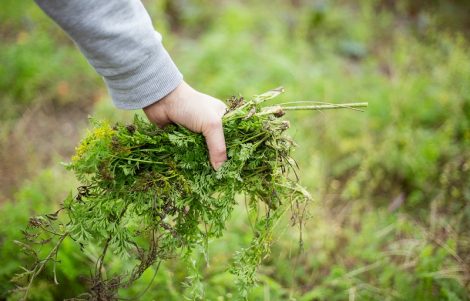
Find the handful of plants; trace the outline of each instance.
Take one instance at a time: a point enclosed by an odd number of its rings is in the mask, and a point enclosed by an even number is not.
[[[93,121],[93,129],[81,142],[67,168],[73,171],[82,185],[75,196],[68,197],[56,213],[32,218],[26,233],[27,243],[21,243],[24,250],[37,257],[34,265],[16,278],[24,281],[25,298],[34,279],[49,262],[55,266],[57,254],[64,239],[69,237],[83,248],[91,245],[99,250],[94,267],[89,291],[81,296],[86,299],[99,300],[116,300],[118,288],[129,286],[151,266],[157,267],[163,261],[176,256],[187,258],[196,246],[207,246],[209,239],[221,236],[239,197],[245,200],[253,227],[254,235],[250,245],[236,254],[229,270],[238,278],[238,286],[243,295],[255,282],[256,268],[269,253],[274,226],[288,209],[292,209],[294,223],[302,223],[302,205],[310,200],[309,193],[299,185],[295,173],[296,163],[290,156],[295,144],[286,133],[289,123],[281,118],[285,110],[300,108],[278,106],[262,107],[263,102],[278,95],[283,91],[279,88],[249,99],[233,97],[228,101],[228,109],[223,119],[228,159],[217,172],[209,164],[206,144],[203,136],[176,125],[161,129],[136,116],[134,122],[128,125],[117,124],[113,126],[105,122]],[[106,262],[111,257],[111,253],[135,263],[131,270],[113,275],[107,273]],[[35,248],[55,238],[56,243],[44,258],[39,258]],[[359,107],[365,104],[347,104],[338,107]],[[320,105],[317,109],[326,109],[334,107]],[[59,211],[65,213],[65,218],[58,218]]]

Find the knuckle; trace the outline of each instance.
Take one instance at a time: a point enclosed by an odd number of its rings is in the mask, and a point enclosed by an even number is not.
[[[217,146],[215,150],[215,154],[219,157],[224,157],[226,154],[226,148],[223,146]]]
[[[214,159],[217,158],[217,159],[224,158],[226,155],[226,148],[224,144],[216,144],[218,145],[213,145],[209,151],[211,155]]]
[[[227,105],[222,102],[220,102],[219,109],[223,111],[225,111],[227,109]]]
[[[211,129],[217,129],[222,127],[222,122],[221,118],[217,117],[211,117],[207,122],[207,126]]]

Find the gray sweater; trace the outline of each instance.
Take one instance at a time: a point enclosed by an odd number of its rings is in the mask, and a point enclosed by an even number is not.
[[[78,46],[89,62],[104,79],[114,103],[118,107],[124,109],[138,109],[149,105],[161,99],[175,89],[182,82],[182,76],[161,43],[161,35],[154,30],[151,20],[140,0],[35,0],[40,7],[65,30]]]

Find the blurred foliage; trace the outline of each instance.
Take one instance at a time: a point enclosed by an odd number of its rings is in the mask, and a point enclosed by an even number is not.
[[[88,65],[83,56],[77,51],[72,42],[68,40],[65,34],[35,5],[26,1],[4,0],[0,14],[0,100],[3,105],[0,115],[1,122],[16,118],[29,106],[52,100],[57,105],[78,101],[90,101],[98,86],[97,76]]]
[[[288,113],[292,126],[291,134],[299,144],[295,156],[301,168],[302,184],[308,187],[318,202],[309,209],[310,218],[303,230],[304,251],[297,250],[298,230],[279,228],[278,239],[271,254],[258,273],[260,282],[248,300],[470,300],[470,113],[470,45],[468,39],[468,1],[301,1],[256,1],[150,0],[144,2],[152,15],[157,29],[163,33],[164,42],[189,83],[203,91],[221,98],[239,94],[249,95],[284,84],[287,92],[278,102],[312,100],[334,102],[369,101],[368,112]],[[0,95],[3,106],[1,123],[40,99],[76,102],[84,101],[80,91],[96,89],[96,77],[71,44],[32,3],[8,0],[0,14]],[[21,237],[20,230],[34,210],[44,212],[65,197],[67,189],[74,186],[61,170],[61,176],[46,181],[43,174],[26,183],[10,204],[2,205],[0,216],[10,226],[0,229],[1,261],[8,263],[0,267],[2,298],[12,286],[7,280],[22,261],[12,241]],[[228,255],[251,241],[243,203],[237,210],[225,237],[209,243],[209,265],[205,264],[202,254],[194,257],[194,269],[201,275],[206,300],[233,300],[233,279],[227,271]],[[82,286],[79,275],[88,275],[80,263],[87,259],[71,248],[61,254],[64,274],[59,275],[60,286],[52,286],[49,272],[37,286],[34,300],[58,300]],[[188,289],[182,285],[188,272],[184,265],[176,261],[163,265],[142,300],[182,300]],[[97,117],[125,120],[130,114],[117,113],[109,101],[102,101],[93,106]],[[123,292],[124,297],[134,297],[146,288],[153,275],[149,270],[141,282]],[[63,99],[55,86],[59,79],[69,81],[74,92]],[[27,32],[29,38],[22,42],[21,32]],[[62,70],[64,64],[77,67]]]

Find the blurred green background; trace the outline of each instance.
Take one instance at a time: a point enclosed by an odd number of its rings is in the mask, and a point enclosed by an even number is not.
[[[301,253],[298,246],[299,230],[289,226],[289,216],[279,230],[272,252],[259,271],[259,285],[251,292],[249,300],[470,300],[470,3],[466,1],[412,1],[368,0],[364,1],[252,0],[221,1],[195,0],[144,1],[157,29],[164,35],[164,43],[189,83],[202,91],[223,99],[240,94],[248,96],[282,85],[287,89],[278,102],[313,100],[333,102],[368,101],[369,107],[365,113],[351,111],[287,113],[292,125],[291,133],[298,145],[295,155],[300,167],[301,182],[314,196],[303,233],[304,247]],[[115,121],[129,121],[134,112],[119,111],[112,106],[102,82],[64,33],[31,1],[3,0],[0,12],[0,218],[0,299],[18,300],[9,291],[15,286],[9,281],[24,260],[13,241],[22,238],[21,230],[31,215],[50,212],[78,183],[59,163],[68,160],[86,129],[88,115]],[[250,241],[250,232],[242,204],[236,211],[225,236],[209,244],[210,266],[200,260],[194,267],[203,277],[204,300],[236,300],[233,278],[226,270],[232,254]],[[72,241],[66,241],[60,256],[59,286],[53,284],[51,273],[45,273],[34,286],[30,300],[61,300],[83,292],[89,272],[90,254],[82,254]],[[182,300],[190,293],[183,283],[189,269],[176,260],[163,264],[153,283],[141,300]],[[123,297],[135,297],[146,288],[154,273],[149,270],[135,286],[121,292]],[[116,265],[127,263],[115,257]]]

